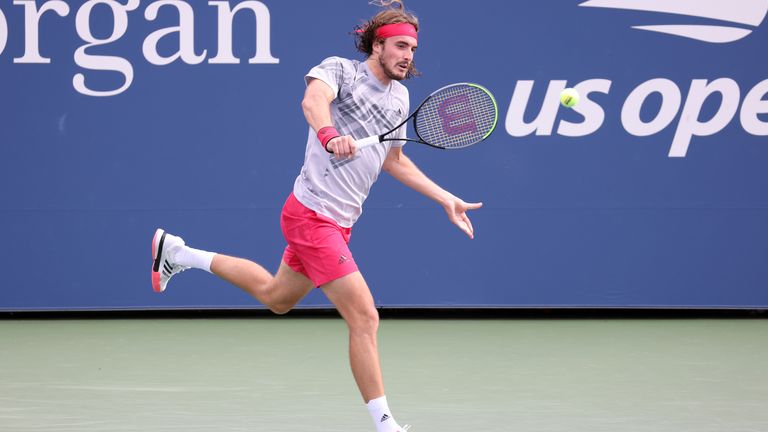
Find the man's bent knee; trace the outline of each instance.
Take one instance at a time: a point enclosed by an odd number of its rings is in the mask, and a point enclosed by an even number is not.
[[[290,285],[279,285],[276,280],[272,280],[265,288],[264,294],[262,302],[267,307],[276,314],[281,315],[285,314],[292,310],[305,294],[305,290],[303,288],[299,289],[291,289]]]
[[[282,315],[288,313],[296,305],[297,301],[287,300],[281,296],[273,289],[269,293],[264,300],[264,304],[275,314]]]
[[[268,304],[267,307],[274,313],[278,315],[283,315],[289,312],[295,307],[296,303],[275,303],[273,304]]]

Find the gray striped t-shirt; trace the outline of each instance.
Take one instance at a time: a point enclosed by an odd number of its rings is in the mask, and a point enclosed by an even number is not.
[[[306,147],[304,164],[294,184],[294,194],[302,204],[318,213],[331,218],[343,227],[351,227],[362,213],[362,206],[379,174],[384,161],[390,148],[404,145],[405,141],[388,141],[359,150],[353,159],[346,158],[338,159],[324,150],[310,126]],[[385,133],[405,119],[409,110],[409,94],[405,86],[394,80],[388,85],[383,85],[369,69],[366,63],[337,57],[330,57],[309,71],[305,78],[307,83],[312,79],[319,79],[329,85],[336,96],[330,106],[333,123],[341,135],[349,135],[356,139]],[[405,137],[404,125],[394,133],[398,137]]]

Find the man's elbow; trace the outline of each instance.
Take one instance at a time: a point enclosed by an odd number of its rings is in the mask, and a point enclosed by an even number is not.
[[[382,170],[386,172],[391,175],[395,176],[396,173],[400,171],[397,170],[402,167],[399,153],[398,155],[391,155],[387,157],[382,166]]]
[[[382,166],[382,170],[391,175],[392,173],[392,165],[387,159]]]
[[[309,94],[305,95],[301,102],[301,107],[303,112],[306,114],[312,111],[313,107],[315,107],[317,103],[317,97],[314,95]]]

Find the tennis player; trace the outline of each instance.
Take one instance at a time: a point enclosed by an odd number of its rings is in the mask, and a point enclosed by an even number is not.
[[[363,62],[336,57],[327,58],[308,72],[302,108],[310,128],[303,167],[282,210],[281,225],[287,244],[278,271],[274,276],[258,264],[247,260],[187,247],[182,239],[158,229],[153,240],[153,259],[152,280],[155,291],[163,291],[172,276],[188,268],[206,270],[241,288],[277,314],[287,313],[315,287],[319,287],[334,305],[349,327],[349,354],[352,372],[378,432],[395,432],[407,430],[398,425],[388,406],[383,384],[377,345],[378,315],[371,292],[348,246],[352,227],[361,214],[363,203],[382,169],[404,184],[441,204],[451,221],[472,239],[474,230],[466,211],[481,207],[482,203],[468,203],[445,190],[428,178],[403,152],[404,141],[390,141],[356,151],[355,139],[377,134],[392,128],[405,119],[409,112],[409,93],[400,82],[417,74],[413,61],[418,42],[419,22],[413,14],[405,10],[400,0],[380,3],[385,8],[355,31],[357,48],[367,57]],[[398,132],[398,137],[405,137],[404,125]]]

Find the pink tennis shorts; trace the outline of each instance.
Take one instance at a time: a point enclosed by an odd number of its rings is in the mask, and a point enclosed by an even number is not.
[[[282,260],[293,270],[306,276],[318,287],[359,270],[348,246],[351,234],[351,228],[342,228],[332,219],[317,213],[301,204],[292,192],[283,206],[281,217],[281,227],[287,243]]]

